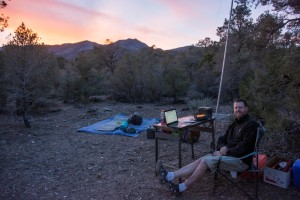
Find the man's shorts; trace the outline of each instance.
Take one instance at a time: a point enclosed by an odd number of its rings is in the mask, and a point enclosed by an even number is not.
[[[224,171],[235,171],[239,172],[247,170],[249,166],[241,161],[240,159],[234,157],[226,156],[214,156],[211,154],[205,155],[207,156],[202,157],[206,162],[209,168],[212,172],[214,172],[218,169],[217,168],[219,162],[219,169],[223,170]]]

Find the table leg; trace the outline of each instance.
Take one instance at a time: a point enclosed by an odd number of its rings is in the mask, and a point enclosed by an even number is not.
[[[194,159],[194,152],[193,143],[194,142],[190,141],[191,143],[191,147],[192,155],[192,159]]]
[[[180,169],[182,165],[181,160],[181,140],[179,137],[179,141],[178,146],[179,144],[178,151],[178,162],[179,160],[178,165],[179,169]]]
[[[212,126],[212,142],[211,147],[215,152],[215,137],[214,124]]]
[[[191,130],[189,137],[189,142],[191,146],[192,159],[194,159],[194,154],[193,141],[193,137],[195,133],[192,131]]]
[[[178,146],[179,144],[178,151],[178,169],[181,169],[182,165],[181,158],[181,142],[182,144],[181,140],[180,137],[181,138],[180,134],[178,135],[180,136],[179,139],[179,143]],[[182,183],[182,178],[179,178],[179,183]]]
[[[159,138],[155,137],[155,166],[158,160],[158,139]],[[158,175],[155,169],[155,175],[157,176]]]

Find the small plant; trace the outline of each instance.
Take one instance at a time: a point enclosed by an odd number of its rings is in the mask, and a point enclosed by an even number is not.
[[[198,99],[193,99],[188,101],[187,104],[190,110],[194,111],[198,111],[196,110],[200,107],[211,107],[213,106],[213,102],[211,98],[207,97],[206,98]]]

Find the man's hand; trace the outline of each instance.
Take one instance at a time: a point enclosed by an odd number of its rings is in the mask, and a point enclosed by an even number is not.
[[[214,153],[213,151],[213,156],[222,156],[221,152],[219,151],[215,151]]]
[[[228,148],[225,146],[220,148],[220,153],[223,155],[227,155]]]

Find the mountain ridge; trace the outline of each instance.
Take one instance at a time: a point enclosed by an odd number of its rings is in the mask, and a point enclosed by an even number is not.
[[[50,51],[54,53],[57,56],[63,57],[66,59],[70,60],[76,58],[78,54],[82,52],[86,52],[91,50],[95,47],[106,46],[106,45],[99,44],[88,40],[78,42],[74,43],[67,43],[52,45],[46,45],[49,47]],[[123,48],[124,49],[130,52],[133,52],[141,50],[142,48],[146,48],[150,46],[136,39],[133,39],[129,38],[124,40],[119,40],[113,43],[107,45],[112,45]]]
[[[128,39],[119,40],[115,42],[108,44],[98,44],[98,43],[87,40],[82,41],[73,43],[66,43],[50,45],[48,44],[46,45],[53,54],[59,57],[62,57],[68,60],[72,60],[76,58],[80,53],[89,51],[96,47],[107,46],[111,45],[117,47],[121,53],[119,52],[120,56],[121,55],[125,52],[136,52],[144,48],[148,48],[150,47],[146,44],[135,38],[135,39],[128,38]],[[165,51],[176,53],[182,52],[193,46],[194,45],[190,45],[190,46],[179,47],[174,49],[164,50]],[[2,51],[4,47],[0,47],[0,51]]]

